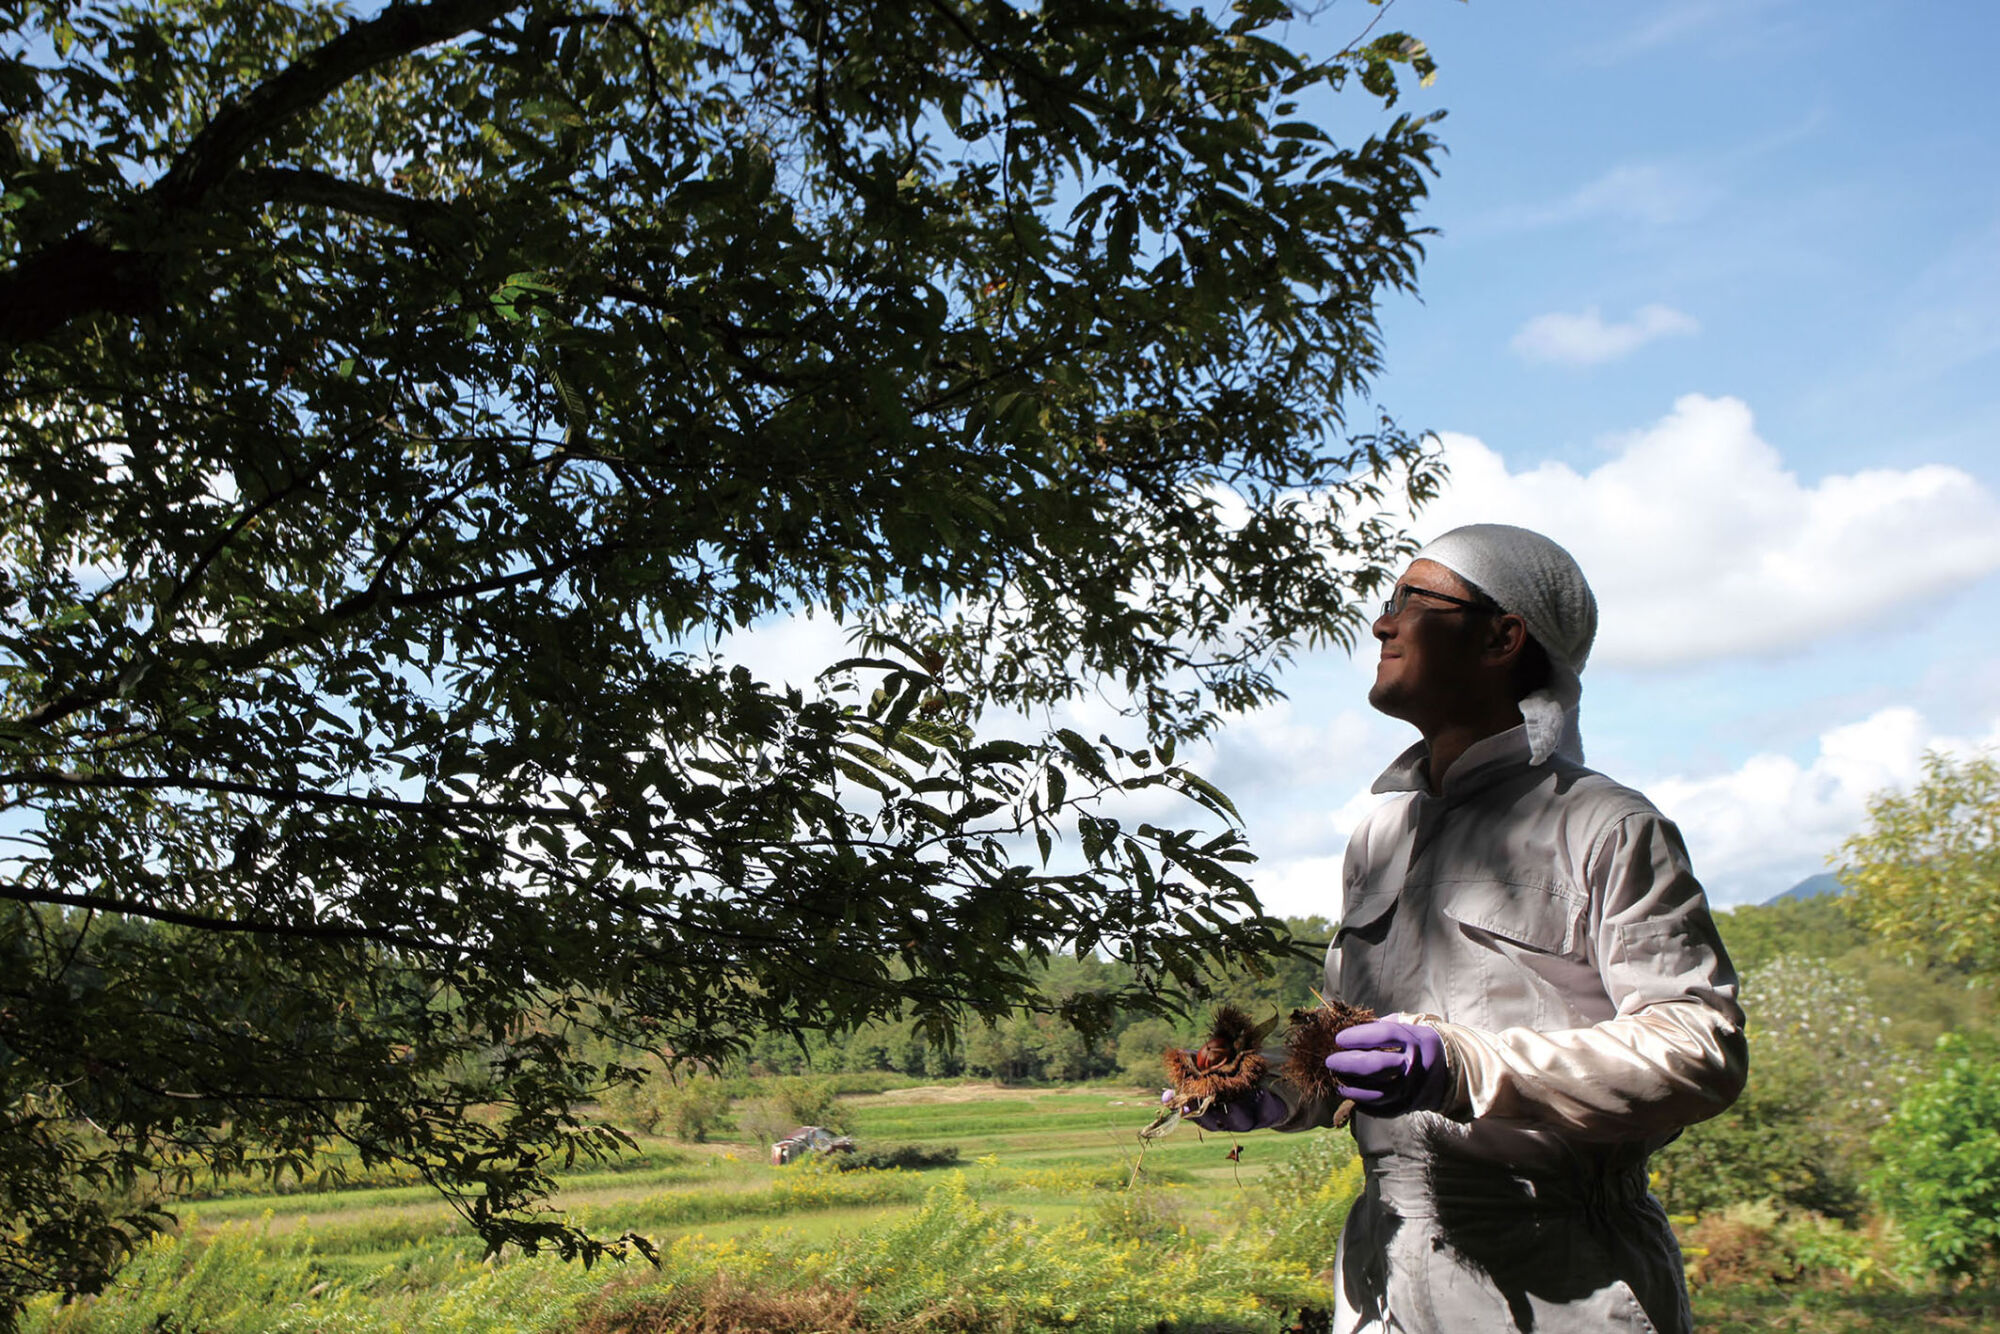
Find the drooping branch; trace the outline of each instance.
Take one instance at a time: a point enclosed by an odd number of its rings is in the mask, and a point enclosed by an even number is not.
[[[308,54],[222,110],[202,130],[151,192],[160,206],[171,209],[198,202],[258,144],[291,119],[317,105],[346,82],[385,63],[487,24],[515,6],[518,0],[435,0],[427,4],[392,3],[376,18],[357,25]]]
[[[83,773],[41,768],[0,772],[0,786],[139,791],[182,790],[262,799],[281,804],[419,815],[447,824],[473,818],[504,818],[525,821],[547,821],[566,824],[582,822],[563,807],[468,801],[417,801],[380,795],[325,791],[206,777],[184,773]]]
[[[148,215],[156,227],[200,207],[252,149],[351,80],[389,61],[481,27],[512,8],[518,0],[434,0],[426,4],[393,3],[375,18],[349,29],[218,111],[157,182],[136,201],[131,211]],[[121,247],[112,224],[102,221],[24,259],[0,275],[0,347],[17,346],[43,338],[72,321],[96,313],[138,314],[157,307],[163,295],[152,259]],[[393,209],[401,222],[415,216],[420,202],[342,182],[318,173],[287,172],[283,183],[290,191],[320,194],[319,202],[377,216]],[[341,203],[331,203],[335,185]]]
[[[414,234],[432,236],[465,230],[461,215],[450,204],[412,197],[315,170],[289,167],[248,168],[232,178],[232,184],[260,201],[317,207],[367,217],[398,226]]]
[[[0,899],[30,904],[57,905],[119,914],[209,931],[293,937],[307,939],[368,941],[414,949],[446,948],[399,932],[384,929],[328,924],[280,922],[256,919],[221,918],[164,907],[148,901],[46,890],[27,890],[14,885],[0,884]]]

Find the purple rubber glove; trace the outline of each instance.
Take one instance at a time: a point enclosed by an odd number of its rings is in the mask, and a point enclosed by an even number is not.
[[[1279,1096],[1262,1087],[1255,1089],[1254,1098],[1215,1103],[1205,1114],[1188,1118],[1189,1122],[1206,1131],[1217,1133],[1238,1134],[1260,1129],[1268,1129],[1285,1121],[1292,1111]]]
[[[1334,1041],[1340,1049],[1325,1058],[1326,1069],[1336,1074],[1340,1096],[1354,1100],[1357,1111],[1378,1116],[1393,1116],[1416,1110],[1435,1110],[1443,1105],[1448,1089],[1444,1043],[1438,1031],[1430,1026],[1387,1019],[1356,1025],[1339,1032]]]

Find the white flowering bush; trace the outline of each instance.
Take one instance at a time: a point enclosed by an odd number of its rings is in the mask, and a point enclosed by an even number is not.
[[[1741,990],[1751,1050],[1750,1080],[1738,1102],[1723,1115],[1694,1127],[1655,1158],[1655,1186],[1672,1212],[1705,1214],[1735,1203],[1768,1199],[1785,1208],[1850,1218],[1861,1208],[1860,1183],[1873,1161],[1872,1136],[1889,1118],[1918,1068],[1918,1060],[1889,1040],[1890,1016],[1860,982],[1820,959],[1785,956],[1745,973]]]

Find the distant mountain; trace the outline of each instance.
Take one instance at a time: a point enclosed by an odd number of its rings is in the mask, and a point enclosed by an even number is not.
[[[1821,873],[1808,877],[1786,890],[1765,901],[1765,906],[1783,901],[1815,898],[1821,896],[1842,894],[1846,892],[1834,873]]]

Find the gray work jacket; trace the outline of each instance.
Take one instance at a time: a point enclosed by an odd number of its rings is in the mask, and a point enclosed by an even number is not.
[[[1657,1205],[1644,1196],[1645,1158],[1685,1127],[1726,1109],[1744,1084],[1748,1057],[1734,974],[1676,828],[1639,794],[1561,757],[1533,766],[1522,728],[1475,743],[1452,767],[1436,796],[1426,789],[1422,743],[1404,754],[1377,780],[1375,791],[1402,794],[1366,817],[1346,849],[1341,920],[1325,964],[1329,996],[1435,1026],[1444,1039],[1449,1090],[1442,1110],[1354,1121],[1370,1185],[1356,1215],[1375,1211],[1394,1221],[1420,1217],[1439,1250],[1454,1244],[1451,1209],[1464,1219],[1568,1209],[1601,1225],[1621,1207],[1644,1205],[1647,1217],[1613,1229],[1654,1260],[1645,1276],[1607,1258],[1617,1274],[1570,1274],[1558,1281],[1599,1302],[1617,1279],[1616,1300],[1629,1303],[1628,1287],[1671,1285],[1673,1294],[1645,1293],[1657,1327],[1681,1323],[1660,1305],[1679,1292],[1678,1260]],[[1396,1287],[1393,1262],[1378,1256],[1343,1256],[1344,1281],[1373,1288],[1344,1294],[1342,1309],[1380,1307]],[[1278,1087],[1294,1110],[1283,1130],[1327,1123],[1333,1109]],[[1349,1221],[1349,1242],[1381,1232],[1381,1217]],[[1569,1327],[1557,1309],[1535,1302],[1547,1329]],[[1405,1311],[1393,1327],[1427,1327]],[[1468,1237],[1486,1225],[1467,1221],[1458,1227]]]

